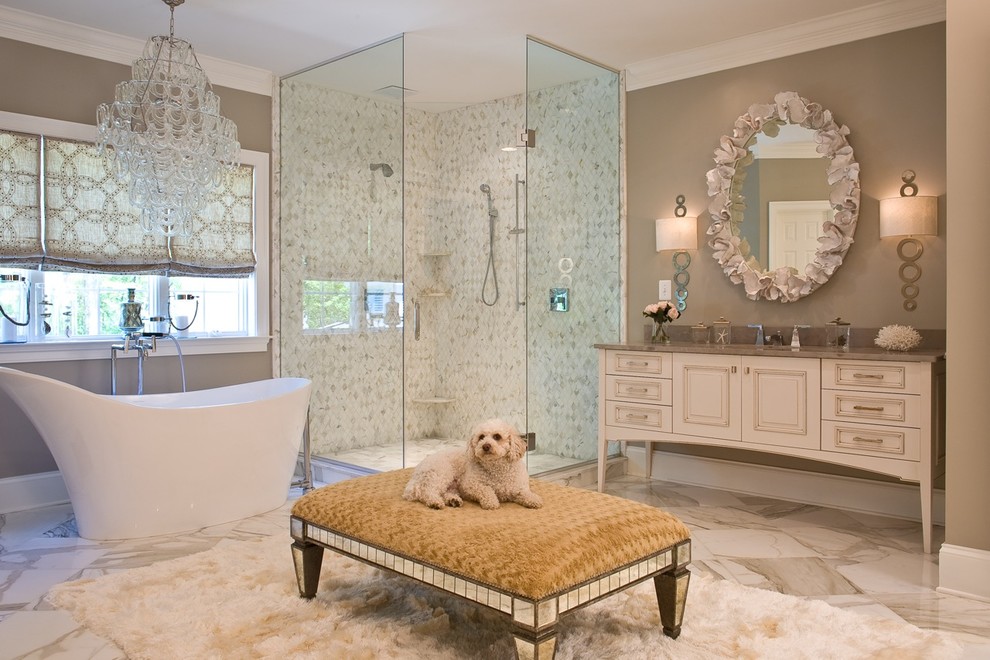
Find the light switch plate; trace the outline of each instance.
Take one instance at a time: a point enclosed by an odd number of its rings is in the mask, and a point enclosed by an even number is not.
[[[671,288],[671,280],[659,280],[659,300],[670,300],[672,295]]]

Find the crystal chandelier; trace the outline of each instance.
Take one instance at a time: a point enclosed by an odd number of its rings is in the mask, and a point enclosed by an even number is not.
[[[101,148],[112,148],[116,175],[122,181],[129,182],[130,203],[142,210],[141,223],[144,230],[170,236],[191,234],[193,216],[204,207],[209,192],[221,182],[224,169],[236,166],[241,155],[235,123],[219,114],[219,101],[190,44],[174,37],[174,9],[185,0],[163,0],[171,12],[169,35],[150,37],[141,55],[132,65],[132,79],[117,84],[114,103],[100,105],[97,110],[98,141]]]

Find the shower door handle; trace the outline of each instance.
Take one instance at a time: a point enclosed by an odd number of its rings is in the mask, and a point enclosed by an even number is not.
[[[413,300],[413,320],[414,340],[418,341],[420,338],[420,304],[418,300]]]

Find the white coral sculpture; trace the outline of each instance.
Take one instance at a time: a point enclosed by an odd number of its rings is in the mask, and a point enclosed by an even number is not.
[[[880,329],[874,343],[882,349],[894,351],[907,351],[916,347],[921,343],[922,337],[913,327],[909,326],[895,325],[886,326]]]

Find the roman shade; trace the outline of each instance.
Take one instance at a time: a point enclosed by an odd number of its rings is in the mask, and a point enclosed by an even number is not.
[[[201,277],[234,277],[250,275],[255,269],[254,238],[254,166],[242,165],[225,172],[221,185],[212,192],[206,207],[196,216],[191,237],[166,237],[145,232],[140,226],[140,210],[130,204],[127,185],[117,179],[112,160],[105,157],[95,144],[73,140],[0,132],[0,153],[4,159],[0,179],[0,265],[77,272],[162,275],[193,275]],[[43,210],[38,202],[41,188],[44,192]]]
[[[40,170],[41,136],[9,132],[0,132],[0,266],[18,266],[35,267],[42,262],[44,252],[42,243],[40,217]]]

